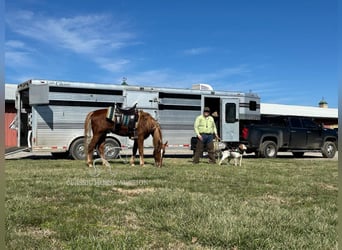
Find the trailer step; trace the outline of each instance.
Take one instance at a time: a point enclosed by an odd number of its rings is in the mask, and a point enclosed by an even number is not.
[[[10,147],[12,148],[5,149],[5,156],[6,156],[18,153],[23,152],[23,151],[30,152],[30,148],[28,147]]]

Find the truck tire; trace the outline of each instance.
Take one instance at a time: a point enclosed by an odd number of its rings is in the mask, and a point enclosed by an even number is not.
[[[81,138],[77,139],[71,144],[70,149],[70,155],[73,159],[78,160],[84,160],[86,155],[85,152],[84,142],[84,138]]]
[[[277,146],[275,142],[271,141],[264,141],[261,146],[260,149],[259,153],[260,157],[267,158],[275,158],[277,155]]]
[[[333,158],[335,155],[337,150],[336,147],[335,143],[330,141],[326,141],[323,146],[321,152],[322,150],[322,154],[324,158]]]
[[[108,160],[114,159],[117,158],[120,153],[120,145],[117,140],[116,140],[112,138],[108,138],[108,136],[105,140],[105,150],[104,148],[105,155],[105,159]]]

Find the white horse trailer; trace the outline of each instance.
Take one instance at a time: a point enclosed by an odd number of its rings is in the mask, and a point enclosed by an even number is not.
[[[47,151],[54,154],[61,153],[70,155],[75,159],[84,159],[84,123],[86,115],[91,111],[112,106],[116,104],[122,107],[129,107],[136,103],[138,108],[150,113],[160,123],[164,141],[169,141],[169,148],[190,148],[190,140],[195,135],[193,126],[195,118],[202,113],[202,108],[206,106],[220,114],[218,126],[219,135],[224,143],[237,143],[239,139],[239,125],[241,120],[260,120],[260,99],[256,94],[225,91],[216,91],[209,88],[202,89],[196,85],[191,89],[172,88],[91,83],[45,80],[30,80],[18,85],[16,96],[18,143],[18,147],[28,147],[33,152]],[[109,133],[106,140],[107,146],[119,150],[124,147],[129,148],[134,142],[127,137],[122,137]],[[118,151],[108,150],[106,157],[110,159],[117,157]],[[145,147],[149,148],[153,146],[150,137],[145,142]]]

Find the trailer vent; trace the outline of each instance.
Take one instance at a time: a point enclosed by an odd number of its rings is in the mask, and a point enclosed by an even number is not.
[[[212,86],[211,86],[208,84],[193,84],[192,87],[193,90],[208,90],[212,91],[213,90]]]

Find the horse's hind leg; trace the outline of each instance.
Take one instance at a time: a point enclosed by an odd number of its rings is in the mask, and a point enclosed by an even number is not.
[[[87,148],[87,161],[88,167],[92,167],[93,159],[93,154],[95,146],[96,145],[99,138],[97,136],[93,136]]]
[[[87,157],[87,161],[88,167],[92,167],[93,165],[93,158],[94,150],[99,141],[101,136],[97,135],[94,135],[91,140],[88,146]]]
[[[111,167],[110,166],[109,162],[105,159],[105,151],[104,153],[105,145],[105,139],[106,135],[102,136],[101,136],[98,143],[99,145],[98,149],[99,153],[100,156],[103,164],[104,165],[107,167]]]

